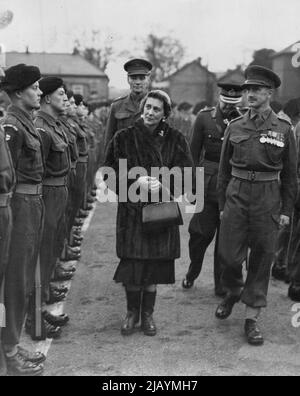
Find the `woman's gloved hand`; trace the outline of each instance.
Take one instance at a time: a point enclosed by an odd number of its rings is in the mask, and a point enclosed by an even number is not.
[[[142,176],[138,178],[137,182],[140,187],[148,191],[150,191],[148,190],[155,192],[160,190],[161,184],[155,177],[146,176]]]

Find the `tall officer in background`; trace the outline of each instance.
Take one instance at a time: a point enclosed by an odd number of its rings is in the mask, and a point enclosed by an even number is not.
[[[106,129],[104,144],[106,149],[110,141],[117,131],[131,126],[137,120],[140,115],[140,103],[147,93],[150,85],[150,77],[152,68],[152,64],[146,60],[142,59],[132,59],[124,64],[124,69],[128,75],[128,83],[130,87],[130,94],[124,97],[118,98],[112,103]]]
[[[40,247],[43,218],[42,182],[44,170],[40,137],[34,126],[31,114],[33,110],[39,110],[41,94],[38,81],[41,77],[39,69],[34,66],[28,66],[24,64],[19,64],[8,69],[1,85],[2,89],[9,95],[12,104],[8,109],[7,115],[2,121],[16,173],[17,183],[11,203],[13,222],[9,258],[5,278],[6,326],[2,333],[2,341],[6,356],[8,371],[17,375],[40,375],[44,369],[42,363],[46,357],[40,353],[31,353],[18,346],[22,328],[27,311],[29,296],[33,292],[37,259]]]
[[[206,250],[216,234],[216,238],[214,254],[214,271],[215,293],[218,296],[224,296],[225,293],[221,284],[221,270],[218,258],[218,238],[220,221],[217,194],[217,178],[220,158],[225,129],[227,128],[229,121],[240,116],[236,106],[242,101],[242,89],[240,85],[229,82],[226,84],[218,84],[221,89],[218,106],[215,108],[209,108],[199,112],[192,129],[191,150],[195,166],[204,166],[205,182],[205,204],[202,212],[194,214],[189,227],[190,238],[189,242],[190,266],[185,278],[182,283],[183,288],[190,289],[193,285],[195,280],[199,275],[201,271]]]
[[[12,160],[6,140],[4,131],[2,127],[0,127],[0,304],[2,309],[0,313],[0,335],[1,337],[1,328],[5,326],[5,311],[3,298],[4,294],[4,283],[5,273],[8,261],[9,247],[12,225],[12,216],[10,202],[16,179]],[[0,377],[6,375],[6,366],[5,357],[2,345],[2,341],[0,337]]]
[[[297,176],[296,167],[297,159],[295,138],[290,123],[280,118],[271,110],[270,102],[274,89],[279,87],[281,83],[280,78],[272,71],[260,66],[249,66],[245,73],[246,79],[244,86],[247,91],[247,97],[250,109],[245,115],[231,122],[226,132],[222,150],[218,180],[219,206],[221,214],[221,221],[219,241],[219,251],[221,263],[224,267],[222,282],[229,292],[216,311],[216,318],[225,319],[230,316],[234,304],[241,299],[246,306],[245,334],[250,345],[262,345],[264,340],[257,322],[261,309],[266,306],[271,266],[274,255],[279,227],[288,226],[293,210],[297,192]],[[248,253],[250,247],[247,278],[244,286],[240,278],[241,267]]]
[[[65,324],[66,318],[53,316],[47,310],[46,303],[53,303],[58,302],[65,298],[65,294],[56,290],[50,289],[50,280],[55,268],[56,262],[62,252],[64,244],[64,240],[58,240],[61,235],[59,231],[64,219],[68,195],[68,191],[66,186],[68,176],[70,169],[70,162],[68,144],[68,140],[60,123],[58,117],[64,110],[65,91],[62,79],[55,77],[47,77],[40,80],[39,85],[42,92],[41,109],[37,113],[35,121],[35,126],[41,137],[45,164],[45,176],[43,182],[43,199],[45,207],[45,218],[40,253],[41,274],[42,286],[42,304],[44,324],[46,332],[47,338],[57,338],[61,332],[60,326]],[[33,324],[27,321],[28,328]]]

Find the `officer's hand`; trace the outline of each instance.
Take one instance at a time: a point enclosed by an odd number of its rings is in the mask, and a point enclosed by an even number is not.
[[[224,211],[221,211],[220,214],[220,220],[222,220]]]
[[[285,227],[289,225],[290,223],[290,218],[288,216],[284,215],[280,215],[279,224],[281,227]]]

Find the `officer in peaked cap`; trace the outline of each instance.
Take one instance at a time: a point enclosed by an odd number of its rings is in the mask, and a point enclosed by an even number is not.
[[[40,353],[31,353],[18,346],[21,332],[27,309],[27,302],[34,288],[34,282],[37,265],[37,258],[40,246],[40,237],[43,221],[42,182],[44,171],[42,151],[40,137],[33,123],[31,112],[39,109],[41,94],[38,81],[41,77],[40,70],[35,66],[30,66],[23,64],[19,64],[6,70],[6,74],[1,83],[1,87],[9,96],[12,104],[8,109],[7,114],[1,122],[5,131],[7,143],[11,152],[12,162],[16,175],[16,185],[11,202],[13,218],[13,224],[9,256],[5,277],[6,326],[3,330],[2,335],[3,346],[6,354],[6,361],[9,373],[16,375],[40,375],[44,369],[41,363],[45,360],[45,356]],[[19,92],[27,94],[19,96]]]
[[[262,308],[267,306],[267,294],[271,267],[274,256],[279,227],[284,227],[288,225],[293,211],[297,193],[297,176],[296,167],[297,159],[295,138],[290,123],[278,117],[271,109],[270,103],[274,89],[280,87],[280,78],[271,70],[256,65],[248,67],[245,73],[246,80],[242,87],[246,90],[249,109],[247,113],[231,122],[226,132],[222,149],[217,186],[221,221],[219,239],[219,258],[223,269],[222,282],[227,291],[226,296],[215,312],[218,319],[225,319],[229,317],[235,303],[241,300],[246,306],[245,326],[244,328],[247,341],[251,345],[263,345],[264,339],[257,322]],[[242,264],[247,258],[249,249],[247,278],[245,284],[240,276]]]
[[[205,253],[217,232],[215,245],[214,266],[215,294],[218,296],[223,296],[225,292],[221,284],[221,269],[217,254],[218,248],[218,238],[220,221],[216,187],[218,170],[221,152],[225,131],[230,120],[240,116],[237,105],[241,103],[242,97],[242,89],[240,85],[230,81],[218,85],[221,89],[217,107],[205,109],[199,112],[192,129],[191,145],[191,149],[195,165],[204,167],[205,181],[205,202],[203,212],[194,214],[189,227],[190,238],[189,243],[190,265],[185,278],[182,283],[183,288],[189,289],[193,286],[194,282],[199,275],[201,271]]]
[[[130,94],[126,96],[118,98],[112,103],[105,133],[105,148],[106,148],[111,139],[118,130],[126,128],[133,124],[133,123],[140,115],[140,109],[139,109],[141,101],[145,96],[148,91],[150,83],[150,76],[152,68],[152,64],[148,61],[143,59],[131,59],[124,64],[124,69],[127,73],[128,77],[128,81],[130,88]]]

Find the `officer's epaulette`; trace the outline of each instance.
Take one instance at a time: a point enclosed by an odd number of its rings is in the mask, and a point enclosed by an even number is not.
[[[15,125],[9,124],[3,124],[3,126],[2,124],[3,128],[11,128],[15,130],[16,131],[18,131],[18,129]]]
[[[292,126],[292,123],[290,121],[283,117],[277,115],[277,118],[281,121],[285,122],[286,123],[290,126]]]
[[[206,107],[202,109],[201,108],[200,113],[207,112],[211,112],[216,110],[216,107]]]
[[[113,100],[113,104],[114,103],[121,100],[126,98],[128,95],[124,95],[126,96],[122,96],[117,98]]]
[[[242,115],[238,116],[238,117],[231,120],[228,125],[230,125],[235,122],[244,118],[244,115]]]

